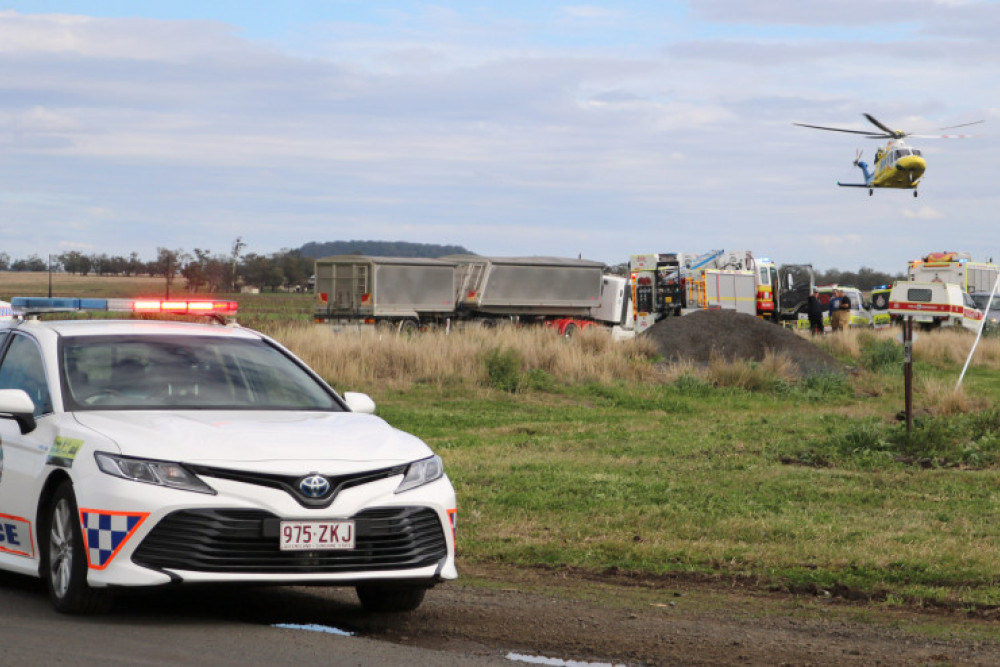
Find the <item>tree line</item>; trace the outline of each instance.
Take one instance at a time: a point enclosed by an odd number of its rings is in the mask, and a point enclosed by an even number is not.
[[[70,251],[44,259],[36,254],[20,259],[12,260],[8,254],[0,252],[0,271],[64,272],[84,276],[136,276],[163,277],[169,290],[179,276],[186,280],[185,289],[192,292],[221,292],[235,291],[245,285],[274,291],[279,288],[292,289],[305,289],[313,272],[314,260],[305,256],[298,250],[283,250],[269,254],[248,253],[241,256],[242,245],[238,240],[231,254],[221,254],[197,248],[190,252],[180,249],[158,248],[155,260],[143,261],[135,251],[128,256],[101,254],[88,254],[77,251]]]
[[[314,258],[331,254],[361,253],[386,256],[437,257],[447,254],[473,254],[461,246],[445,246],[399,242],[356,241],[306,244],[299,249],[285,249],[269,254],[248,253],[241,256],[242,242],[237,239],[230,254],[220,254],[196,248],[190,253],[180,249],[158,248],[156,258],[150,261],[143,261],[135,251],[128,256],[93,254],[71,251],[52,256],[52,265],[37,255],[14,260],[6,253],[0,252],[0,271],[57,271],[80,275],[115,276],[164,276],[169,290],[177,276],[185,278],[187,289],[193,292],[234,291],[245,284],[262,290],[305,289],[314,269]],[[834,269],[814,272],[816,285],[838,284],[856,287],[865,291],[906,278],[902,272],[894,275],[863,266],[857,271]],[[628,263],[607,267],[620,275],[627,275]]]

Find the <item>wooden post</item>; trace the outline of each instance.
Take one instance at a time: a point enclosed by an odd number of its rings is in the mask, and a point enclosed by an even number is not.
[[[912,428],[912,385],[913,381],[912,370],[912,350],[913,316],[906,316],[902,321],[903,347],[904,361],[903,359],[904,375],[904,394],[906,429],[907,435],[910,435]]]

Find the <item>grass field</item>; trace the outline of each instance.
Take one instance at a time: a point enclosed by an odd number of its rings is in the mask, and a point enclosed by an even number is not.
[[[892,332],[830,335],[818,343],[856,369],[853,373],[796,380],[779,358],[758,364],[665,365],[643,341],[615,345],[599,332],[566,340],[542,330],[504,330],[407,337],[339,335],[308,322],[309,295],[239,295],[254,324],[280,339],[339,389],[368,392],[378,403],[381,417],[423,438],[442,456],[459,495],[459,556],[460,560],[682,574],[798,592],[822,592],[896,606],[944,605],[973,610],[1000,606],[1000,409],[1000,340],[985,339],[960,391],[954,385],[973,337],[960,332],[920,334],[915,346],[916,420],[910,435],[896,416],[903,408],[901,353]],[[96,282],[91,296],[129,287]],[[9,274],[0,274],[2,296],[11,296]]]

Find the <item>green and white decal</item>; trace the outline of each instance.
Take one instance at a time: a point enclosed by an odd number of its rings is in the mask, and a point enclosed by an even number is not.
[[[49,452],[47,463],[53,465],[67,468],[71,467],[80,449],[84,443],[83,440],[60,436],[56,436],[54,443]]]

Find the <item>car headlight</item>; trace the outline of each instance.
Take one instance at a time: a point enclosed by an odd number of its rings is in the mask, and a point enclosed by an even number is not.
[[[180,464],[175,462],[136,458],[95,451],[95,457],[98,466],[104,473],[127,480],[157,485],[171,488],[215,495],[216,491]]]
[[[423,485],[434,481],[444,476],[443,462],[439,456],[435,455],[428,458],[416,461],[410,464],[407,468],[403,479],[395,491],[395,493],[400,493]]]

